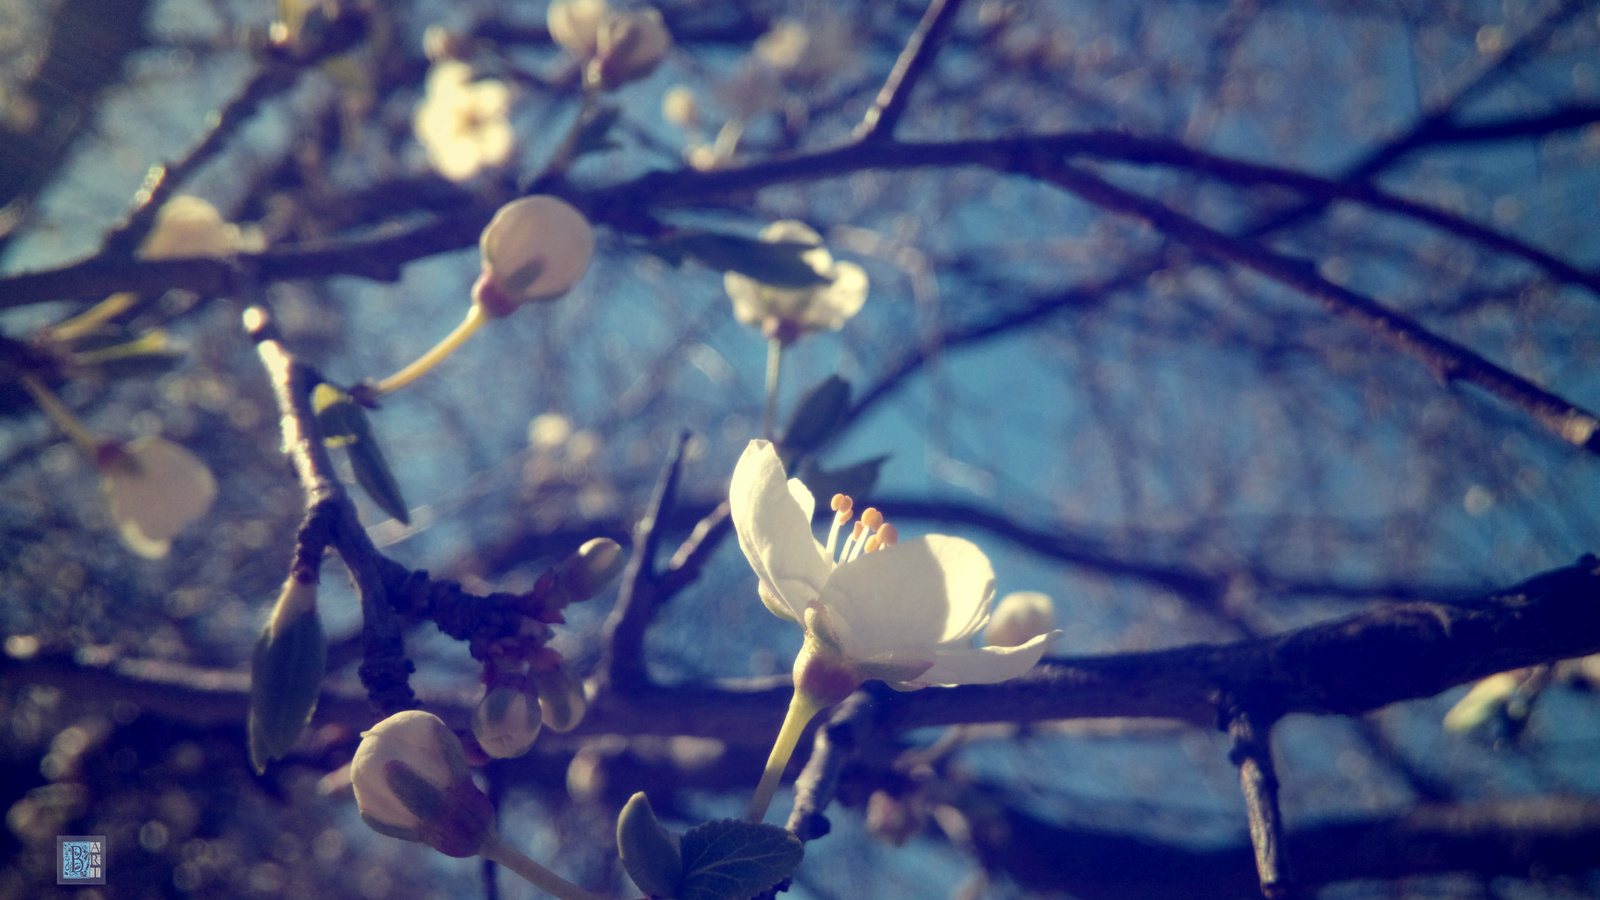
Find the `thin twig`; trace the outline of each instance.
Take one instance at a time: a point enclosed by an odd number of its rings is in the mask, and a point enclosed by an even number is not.
[[[857,755],[861,745],[880,724],[877,706],[883,684],[876,682],[852,694],[833,711],[826,724],[817,729],[812,753],[794,783],[795,801],[786,828],[803,842],[826,836],[831,827],[823,812],[834,798],[840,776],[846,764]]]
[[[1229,759],[1239,768],[1241,789],[1245,801],[1250,835],[1262,893],[1267,900],[1281,900],[1289,895],[1290,888],[1282,818],[1278,800],[1278,784],[1270,744],[1271,721],[1257,722],[1250,711],[1239,709],[1230,712],[1226,726],[1233,743]]]
[[[1310,263],[1274,253],[1258,244],[1234,238],[1149,198],[1121,189],[1081,169],[1060,165],[1043,173],[1046,179],[1098,207],[1145,220],[1161,232],[1204,253],[1241,266],[1312,297],[1332,313],[1353,321],[1425,365],[1441,381],[1457,380],[1475,384],[1517,407],[1563,440],[1600,455],[1600,417],[1495,364],[1470,349],[1431,332],[1414,320],[1390,309],[1372,299],[1331,282],[1319,275]]]
[[[604,626],[602,660],[596,676],[602,688],[629,690],[648,682],[642,651],[645,633],[659,603],[655,559],[660,543],[663,517],[675,503],[678,483],[689,433],[684,431],[679,436],[669,454],[645,514],[636,527],[633,554],[624,572],[616,603]]]
[[[909,103],[910,96],[915,86],[935,58],[942,35],[959,10],[962,0],[931,0],[925,13],[897,59],[886,81],[853,136],[857,142],[870,143],[890,140]]]

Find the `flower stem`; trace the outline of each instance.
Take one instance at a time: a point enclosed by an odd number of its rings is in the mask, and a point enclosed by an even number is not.
[[[24,373],[20,378],[22,385],[49,418],[68,435],[85,455],[92,461],[96,461],[100,440],[60,401],[58,397],[33,375]]]
[[[789,760],[806,725],[822,709],[822,705],[809,695],[797,690],[793,696],[784,721],[773,747],[761,779],[752,798],[747,819],[758,823],[763,820]]]
[[[84,312],[65,321],[42,329],[40,336],[45,339],[56,342],[64,342],[71,341],[88,334],[110,319],[122,313],[132,306],[137,299],[136,293],[120,292],[112,295]]]
[[[783,342],[777,338],[769,339],[766,375],[766,399],[763,419],[762,434],[765,439],[771,440],[773,436],[773,428],[776,411],[783,349]]]
[[[496,833],[486,839],[478,854],[483,859],[495,862],[509,869],[544,891],[563,900],[609,900],[603,896],[586,890],[555,874],[508,844]]]
[[[415,361],[393,375],[379,382],[372,390],[375,395],[386,394],[404,387],[431,369],[461,345],[490,318],[481,304],[473,303],[464,321],[437,345]]]

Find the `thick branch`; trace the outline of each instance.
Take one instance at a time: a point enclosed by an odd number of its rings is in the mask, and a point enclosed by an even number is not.
[[[880,712],[890,733],[923,726],[1053,719],[1124,717],[1171,718],[1213,728],[1228,697],[1250,696],[1263,717],[1293,712],[1356,715],[1400,701],[1425,697],[1497,672],[1600,652],[1600,615],[1594,614],[1600,591],[1600,560],[1588,556],[1573,566],[1548,572],[1504,591],[1458,604],[1406,603],[1269,638],[1140,653],[1046,660],[1032,674],[1006,684],[935,688],[881,698]],[[701,735],[743,745],[776,731],[792,690],[784,678],[700,685],[647,686],[624,695],[613,692],[600,697],[573,735]],[[135,660],[88,663],[43,655],[31,661],[0,657],[0,677],[64,685],[169,711],[174,718],[197,721],[210,714],[242,722],[248,696],[242,675],[168,663]],[[371,720],[365,705],[352,717],[347,695],[329,686],[317,716],[365,727]],[[472,698],[464,691],[427,697],[429,708],[464,726]]]

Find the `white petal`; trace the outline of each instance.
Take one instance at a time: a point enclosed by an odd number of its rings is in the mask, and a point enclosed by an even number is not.
[[[144,557],[157,558],[165,555],[173,537],[208,510],[216,494],[216,484],[211,472],[200,459],[182,446],[155,436],[146,436],[124,445],[125,461],[112,464],[105,474],[103,489],[112,516],[129,545]]]
[[[992,647],[976,648],[958,644],[946,645],[937,649],[934,655],[934,664],[912,683],[919,685],[947,685],[992,683],[1004,681],[1020,676],[1036,665],[1044,653],[1048,642],[1061,635],[1059,630],[1033,638],[1022,646],[1003,648]]]
[[[828,581],[821,600],[830,613],[847,654],[864,659],[891,649],[927,644],[930,648],[949,640],[967,638],[982,625],[994,588],[994,574],[987,558],[976,546],[960,538],[934,535],[908,541],[861,557],[838,567]]]
[[[758,234],[759,239],[772,243],[788,242],[821,245],[822,239],[818,233],[803,222],[796,220],[779,220],[766,225]]]
[[[730,512],[740,546],[759,578],[793,613],[796,621],[803,621],[805,607],[821,593],[831,568],[817,549],[810,518],[792,491],[781,462],[769,441],[752,441],[738,461],[730,487]]]
[[[838,262],[829,274],[833,280],[826,288],[817,289],[817,294],[804,313],[804,325],[815,330],[837,330],[843,327],[844,323],[861,310],[868,292],[868,281],[865,271],[857,264],[846,262]]]

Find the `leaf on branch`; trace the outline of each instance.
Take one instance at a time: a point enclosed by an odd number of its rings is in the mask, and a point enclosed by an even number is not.
[[[800,401],[783,434],[781,448],[788,459],[810,453],[832,436],[849,407],[851,388],[849,383],[836,375],[831,375],[814,388]]]
[[[408,508],[401,494],[398,483],[387,464],[376,439],[372,433],[362,406],[347,393],[326,383],[321,383],[313,390],[312,405],[325,446],[342,447],[347,453],[357,482],[380,509],[403,524],[409,524]]]
[[[819,249],[813,244],[791,241],[770,242],[734,235],[687,229],[683,229],[657,241],[650,247],[650,251],[675,265],[680,265],[684,258],[691,257],[713,269],[738,272],[766,285],[781,288],[805,288],[830,283],[830,279],[819,273],[804,258],[805,254]]]
[[[788,878],[798,867],[804,852],[803,844],[793,835],[779,827],[730,819],[707,822],[693,828],[683,835],[681,844],[684,874],[676,900],[747,900]]]
[[[876,484],[883,466],[890,457],[883,455],[835,470],[825,470],[808,459],[798,477],[817,497],[827,498],[836,493],[859,499],[869,497]]]

